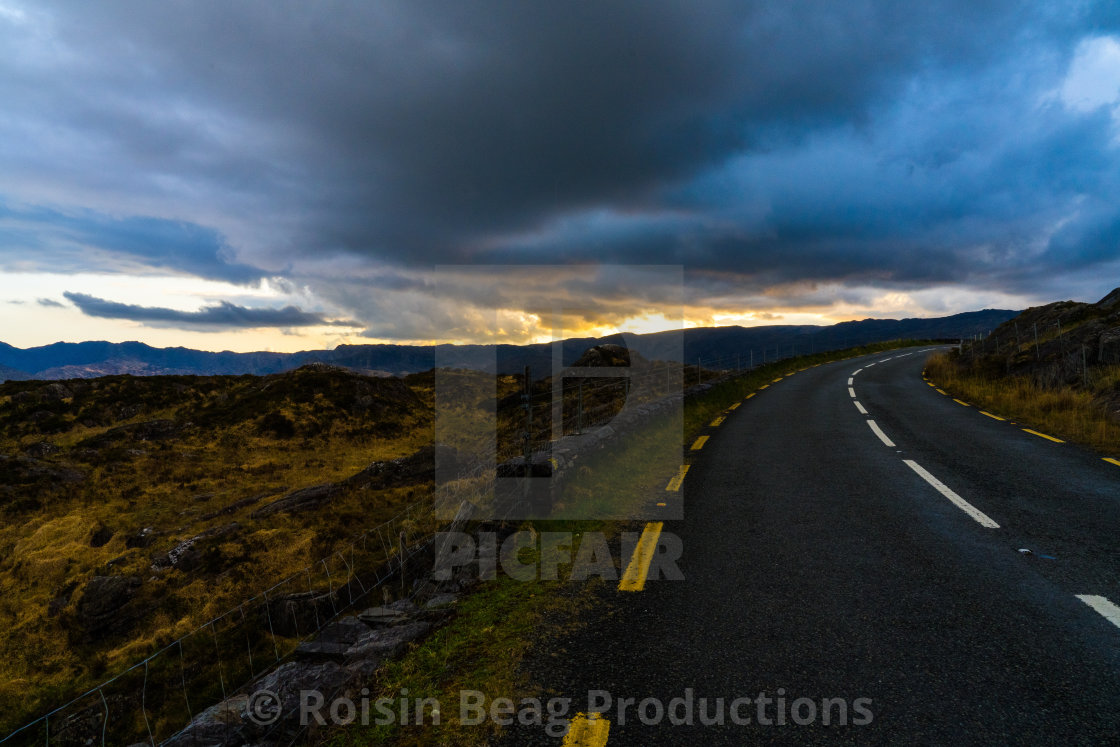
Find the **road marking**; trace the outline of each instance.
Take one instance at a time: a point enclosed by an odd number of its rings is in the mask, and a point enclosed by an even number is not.
[[[677,475],[670,480],[666,487],[666,491],[678,491],[680,488],[684,478],[691,466],[686,464],[680,467]]]
[[[1110,463],[1115,465],[1120,466],[1120,461],[1117,460],[1112,458],[1105,457],[1103,460]]]
[[[1026,428],[1021,429],[1028,433],[1051,441],[1057,443],[1065,443],[1062,440],[1045,434]]]
[[[852,386],[854,383],[854,377],[849,377],[847,382],[848,386]]]
[[[869,363],[863,368],[869,368],[877,364],[875,363],[877,362],[871,362],[873,363]]]
[[[760,391],[765,389],[769,387],[771,385],[769,384],[765,384],[759,387],[759,389]]]
[[[741,402],[736,402],[729,407],[728,410],[734,410],[738,408],[740,406]]]
[[[572,719],[567,733],[562,743],[562,747],[603,747],[607,744],[610,721],[600,717],[599,713],[593,712],[586,715],[580,712]]]
[[[697,438],[693,444],[691,445],[690,450],[701,450],[709,438],[706,434]]]
[[[998,524],[978,509],[973,506],[966,501],[918,464],[912,460],[903,460],[908,466],[955,505],[983,526],[989,528],[999,528]]]
[[[646,524],[642,534],[634,550],[633,555],[621,579],[618,587],[619,591],[641,591],[644,587],[649,567],[656,549],[658,539],[663,526],[663,522],[651,522]]]
[[[867,422],[871,429],[887,447],[895,447],[895,445],[886,435],[877,424],[874,420],[868,420]]]
[[[935,387],[935,391],[943,395],[948,396],[947,392],[939,388]]]
[[[850,397],[855,398],[857,396],[854,389],[850,385],[848,388],[848,392],[850,396]]]
[[[869,413],[867,411],[857,399],[854,403],[859,412],[865,415]]]
[[[723,423],[726,416],[720,415],[713,420],[709,425],[709,427],[717,427]]]
[[[953,401],[957,402],[957,403],[967,407],[968,406],[970,406],[970,404],[959,399],[953,397]]]
[[[755,396],[756,394],[756,392],[752,392],[745,397],[744,400],[745,401]]]
[[[1105,597],[1096,595],[1074,595],[1080,600],[1095,610],[1115,626],[1120,627],[1120,608]]]
[[[772,383],[776,383],[781,381],[785,377],[779,377],[772,380],[771,384]]]
[[[927,381],[927,384],[931,387],[936,387],[936,385],[932,382]]]
[[[1005,421],[1006,419],[996,415],[987,412],[982,410],[979,410],[980,413],[988,417],[995,419],[999,421]]]
[[[858,369],[851,374],[854,378],[854,376],[859,374],[863,369],[861,368],[859,369]]]

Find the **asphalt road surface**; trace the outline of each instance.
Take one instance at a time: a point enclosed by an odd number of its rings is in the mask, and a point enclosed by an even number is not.
[[[945,396],[922,379],[925,348],[879,354],[813,367],[777,381],[732,411],[689,458],[692,465],[681,488],[685,519],[663,524],[683,541],[682,581],[649,580],[641,591],[608,589],[586,627],[535,658],[530,669],[547,692],[573,698],[569,717],[585,709],[589,690],[609,694],[611,702],[596,722],[576,718],[567,745],[732,745],[757,743],[964,744],[1120,744],[1120,616],[1120,492],[1120,467],[1072,444],[1056,442]],[[537,727],[514,727],[504,740],[509,744],[561,744]],[[700,723],[702,697],[709,725]],[[635,701],[620,714],[622,697]]]

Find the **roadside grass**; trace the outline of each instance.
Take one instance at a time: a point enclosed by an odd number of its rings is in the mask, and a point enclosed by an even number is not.
[[[531,682],[522,665],[526,657],[544,642],[585,625],[582,614],[596,604],[597,595],[614,585],[595,576],[583,585],[561,581],[518,581],[501,574],[460,599],[453,620],[423,641],[412,646],[401,658],[387,663],[379,673],[377,687],[368,696],[371,702],[383,697],[397,702],[406,689],[410,698],[434,698],[444,707],[439,724],[403,727],[396,723],[335,729],[322,736],[320,742],[339,747],[374,745],[452,745],[456,747],[481,747],[492,743],[501,732],[488,718],[483,726],[464,726],[458,722],[458,707],[461,690],[476,690],[490,697],[508,697],[517,705],[522,698],[542,697],[539,684]],[[922,341],[904,340],[798,357],[765,365],[744,374],[719,381],[712,388],[686,400],[683,423],[655,421],[650,430],[627,438],[622,450],[602,452],[588,460],[585,473],[574,477],[564,497],[575,505],[622,492],[628,500],[641,501],[662,490],[668,475],[676,472],[677,464],[661,465],[651,453],[651,444],[663,446],[668,428],[679,458],[684,448],[717,415],[765,383],[785,374],[826,362],[917,345]],[[567,521],[525,523],[547,531],[602,532],[611,540],[622,531],[636,529],[631,521]],[[611,501],[610,509],[628,505]],[[620,558],[623,567],[630,558]],[[562,565],[560,579],[566,578]]]
[[[941,388],[959,398],[974,404],[984,410],[1062,439],[1087,446],[1114,458],[1120,457],[1120,424],[1100,405],[1099,395],[1120,384],[1120,366],[1109,366],[1096,371],[1088,389],[1042,387],[1026,376],[993,377],[965,370],[944,353],[929,359],[926,366],[927,376]]]

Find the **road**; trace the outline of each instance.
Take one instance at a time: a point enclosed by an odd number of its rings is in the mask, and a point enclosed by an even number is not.
[[[784,377],[731,411],[695,452],[682,487],[684,519],[663,524],[683,542],[683,581],[649,580],[639,592],[610,589],[598,601],[590,623],[533,660],[530,671],[547,692],[573,698],[570,714],[585,710],[588,690],[609,692],[613,703],[596,723],[577,718],[567,744],[652,745],[734,745],[750,743],[971,744],[1120,744],[1120,620],[1110,602],[1120,603],[1120,467],[1072,444],[1058,443],[940,393],[922,379],[926,349],[910,349],[826,364]],[[510,730],[507,744],[561,744],[534,726]],[[665,708],[692,692],[692,725],[672,723]],[[724,725],[700,725],[698,702],[703,696],[710,717],[723,697]],[[619,698],[636,700],[620,717]],[[674,715],[684,717],[689,710],[679,701]]]

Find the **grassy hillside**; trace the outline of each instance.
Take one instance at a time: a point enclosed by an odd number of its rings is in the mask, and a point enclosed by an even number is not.
[[[316,559],[330,554],[338,543],[389,517],[396,507],[426,497],[431,477],[393,486],[343,482],[374,462],[410,456],[432,443],[430,380],[370,378],[320,366],[268,377],[114,377],[56,382],[11,382],[0,386],[0,702],[0,731],[6,731],[142,657]],[[295,490],[330,482],[340,485],[325,498],[278,511],[264,508]]]
[[[966,342],[961,350],[933,358],[927,366],[928,375],[943,388],[994,413],[1023,422],[1065,440],[1083,443],[1113,457],[1120,457],[1120,288],[1094,304],[1065,301],[1028,309],[987,336]]]

